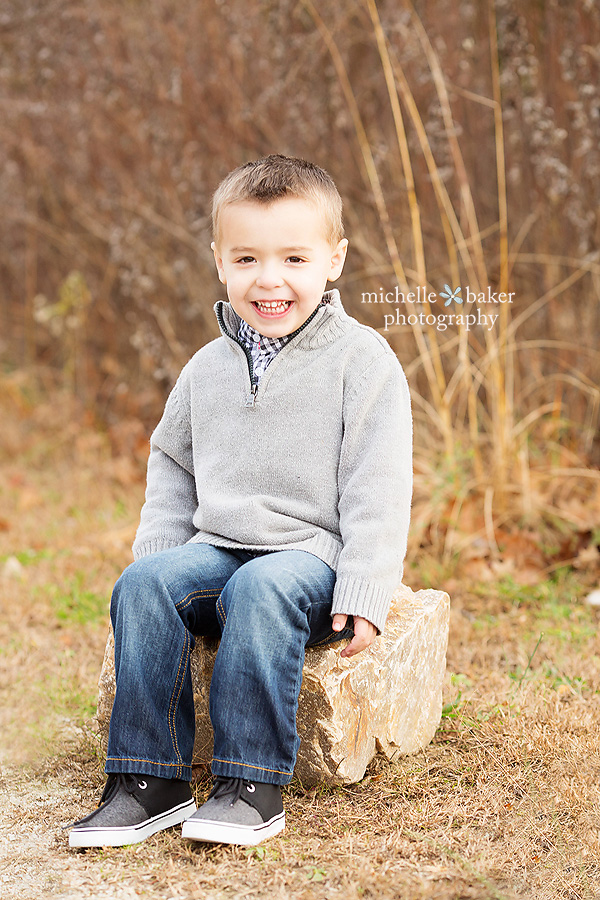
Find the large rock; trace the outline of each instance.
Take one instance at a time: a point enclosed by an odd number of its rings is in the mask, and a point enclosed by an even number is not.
[[[378,751],[389,759],[414,752],[430,743],[441,718],[442,690],[449,625],[449,598],[445,592],[430,590],[413,591],[402,584],[395,593],[384,633],[366,650],[351,659],[340,658],[341,643],[307,650],[297,721],[298,731],[302,740],[294,773],[305,786],[322,782],[353,783],[361,779],[369,762]],[[210,680],[218,643],[198,638],[192,657],[192,672],[196,709],[196,740],[194,750],[194,764],[209,763],[212,755],[212,732],[208,710]],[[115,686],[112,633],[108,639],[99,685],[98,722],[102,738],[106,742]]]

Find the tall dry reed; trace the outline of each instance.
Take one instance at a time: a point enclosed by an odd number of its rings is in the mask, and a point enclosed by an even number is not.
[[[519,327],[591,269],[585,262],[573,274],[538,298],[527,298],[526,308],[514,316],[510,303],[498,304],[496,327],[466,329],[463,323],[447,327],[442,338],[437,326],[445,317],[425,301],[423,308],[427,325],[414,315],[401,326],[387,325],[383,329],[390,339],[411,329],[417,352],[407,369],[409,376],[423,370],[425,391],[414,390],[413,397],[421,427],[416,487],[423,497],[441,480],[445,503],[438,496],[421,504],[428,530],[437,521],[445,557],[479,536],[492,554],[499,551],[496,527],[515,520],[527,523],[554,511],[544,491],[533,491],[530,448],[534,443],[542,460],[534,475],[538,486],[557,466],[555,448],[559,433],[546,430],[543,447],[536,425],[551,420],[564,431],[579,430],[580,447],[590,449],[598,427],[599,389],[582,371],[553,372],[555,383],[569,384],[586,404],[585,424],[571,421],[559,390],[551,401],[528,409],[525,400],[532,387],[527,376],[527,356],[543,345],[538,341],[520,338]],[[393,29],[383,23],[376,0],[363,0],[365,35],[374,46],[391,113],[391,131],[396,147],[389,146],[391,184],[402,185],[412,243],[401,253],[385,190],[374,160],[374,145],[359,104],[358,91],[344,62],[338,40],[312,0],[302,0],[330,53],[351,117],[363,165],[363,177],[372,191],[395,281],[403,293],[422,285],[435,293],[442,271],[451,286],[468,285],[473,293],[507,297],[519,296],[512,279],[527,223],[510,239],[503,98],[496,4],[491,0],[487,4],[487,53],[489,68],[489,95],[470,95],[489,119],[488,155],[494,163],[496,192],[495,219],[483,230],[478,210],[482,204],[465,165],[460,123],[455,117],[449,95],[453,88],[430,38],[411,0],[405,0],[406,30],[420,46],[435,91],[456,190],[451,196],[421,113],[419,101],[404,68]],[[444,239],[447,260],[437,255],[428,267],[424,223],[435,207]],[[470,530],[466,541],[459,528],[463,503],[480,498],[480,533]],[[417,192],[414,159],[421,153],[436,206],[427,205],[423,180]],[[549,341],[545,346],[574,351],[577,342]],[[578,466],[578,478],[597,480],[597,472]],[[410,147],[409,125],[415,140]],[[585,531],[587,522],[576,523]],[[444,473],[436,479],[436,467]],[[517,382],[526,389],[518,393]]]

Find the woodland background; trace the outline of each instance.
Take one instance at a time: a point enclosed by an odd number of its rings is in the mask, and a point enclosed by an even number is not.
[[[0,344],[5,370],[32,369],[69,388],[85,409],[113,430],[117,453],[130,453],[135,435],[144,442],[181,367],[196,348],[217,334],[212,305],[223,293],[213,270],[209,221],[211,193],[231,167],[273,151],[307,157],[328,168],[341,190],[352,249],[341,287],[348,311],[367,323],[382,329],[382,307],[360,304],[362,291],[467,284],[474,290],[513,290],[516,298],[492,331],[401,327],[385,333],[407,370],[413,393],[417,430],[417,469],[432,487],[442,467],[451,492],[429,517],[443,532],[445,559],[464,545],[453,533],[468,512],[463,501],[488,497],[487,543],[498,552],[491,516],[538,523],[567,502],[539,471],[551,460],[560,473],[598,463],[600,284],[600,13],[596,3],[447,0],[440,2],[259,2],[62,0],[40,3],[6,0],[0,14],[2,61],[0,69]],[[573,478],[564,491],[574,505]],[[565,521],[582,526],[574,509]],[[468,525],[486,528],[474,513]]]

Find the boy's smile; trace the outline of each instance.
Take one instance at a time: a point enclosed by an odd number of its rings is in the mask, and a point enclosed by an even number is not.
[[[291,301],[285,301],[274,300],[270,301],[255,301],[253,304],[258,313],[273,318],[284,315],[288,310],[291,305]]]
[[[291,333],[301,326],[320,303],[328,281],[334,281],[340,276],[346,256],[347,242],[344,238],[336,246],[330,243],[325,234],[324,215],[316,204],[299,197],[287,197],[267,203],[251,200],[233,203],[223,209],[218,243],[212,245],[220,280],[227,286],[228,297],[235,312],[258,332],[268,337],[282,337]]]

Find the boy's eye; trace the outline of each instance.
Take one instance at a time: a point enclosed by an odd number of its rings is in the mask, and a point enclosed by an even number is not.
[[[289,256],[288,258],[288,262],[295,263],[301,263],[304,261],[303,258],[296,256]]]
[[[245,256],[236,260],[237,263],[251,263],[255,261],[253,257],[249,256]]]

